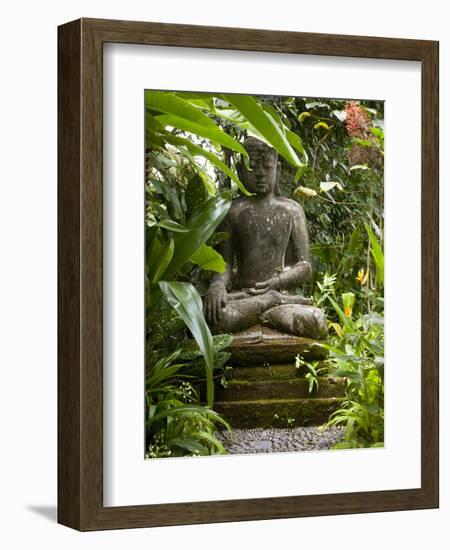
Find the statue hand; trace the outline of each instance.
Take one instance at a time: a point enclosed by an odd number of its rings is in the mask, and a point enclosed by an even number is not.
[[[248,289],[248,292],[253,295],[258,295],[266,293],[271,290],[279,290],[280,286],[280,277],[275,277],[261,282],[257,282],[253,288]]]
[[[227,300],[227,292],[224,283],[215,283],[210,286],[204,297],[204,312],[208,321],[215,324],[223,319],[223,308],[225,308]]]

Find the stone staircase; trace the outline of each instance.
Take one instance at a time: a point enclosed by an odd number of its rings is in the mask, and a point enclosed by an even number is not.
[[[309,382],[304,369],[295,367],[295,358],[298,354],[305,359],[319,361],[326,357],[326,351],[318,346],[316,341],[284,334],[272,329],[259,325],[247,331],[236,335],[231,347],[233,371],[226,388],[220,385],[216,386],[214,409],[222,415],[236,429],[261,428],[282,428],[320,425],[327,421],[331,413],[340,407],[345,396],[344,381],[340,379],[318,378],[319,388],[309,394]]]

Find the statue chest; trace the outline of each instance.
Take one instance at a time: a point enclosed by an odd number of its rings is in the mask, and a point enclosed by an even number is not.
[[[291,220],[288,212],[279,208],[261,208],[249,207],[238,214],[234,227],[237,247],[243,249],[256,249],[262,252],[270,252],[283,255],[288,245],[291,228]]]

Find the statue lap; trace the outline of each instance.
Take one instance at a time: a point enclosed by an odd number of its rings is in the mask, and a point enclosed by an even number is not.
[[[263,323],[286,333],[316,339],[320,339],[326,336],[327,332],[326,318],[322,310],[311,305],[311,300],[307,299],[302,296],[283,294],[277,291],[271,291],[258,296],[252,296],[243,291],[230,293],[228,302],[222,313],[222,319],[211,326],[212,333],[234,333],[248,328],[259,323]]]

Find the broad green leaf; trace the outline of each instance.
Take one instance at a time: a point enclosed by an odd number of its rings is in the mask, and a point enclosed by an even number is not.
[[[180,97],[185,100],[189,101],[194,100],[202,100],[207,101],[213,99],[214,99],[215,95],[207,92],[173,92],[176,96]]]
[[[295,181],[297,182],[306,171],[308,167],[307,164],[303,164],[305,165],[300,166],[296,172],[295,177]]]
[[[202,432],[197,432],[196,435],[199,439],[203,440],[212,445],[218,450],[220,454],[226,454],[226,452],[225,448],[221,442],[215,437],[209,433],[205,431],[200,431]],[[226,424],[227,427],[230,431],[231,427],[227,424]]]
[[[238,110],[226,107],[228,108],[220,108],[216,109],[215,114],[228,121],[239,125],[243,124],[247,121],[243,116]]]
[[[212,336],[203,314],[202,302],[200,296],[195,288],[189,283],[174,281],[160,281],[159,284],[161,290],[169,303],[177,312],[186,324],[198,344],[204,358],[206,367],[207,393],[207,397],[208,405],[211,407],[213,403],[214,393],[213,377],[214,361],[214,349]]]
[[[150,271],[148,274],[153,284],[157,283],[162,277],[164,273],[171,261],[173,257],[174,251],[174,239],[169,239],[169,241],[165,242],[160,249],[156,263],[156,268],[153,274]]]
[[[150,242],[147,240],[148,251],[147,249],[146,260],[147,275],[151,281],[152,275],[158,270],[159,260],[163,246],[163,242],[161,241],[159,233],[155,233],[153,237]]]
[[[360,247],[361,243],[361,235],[358,228],[355,228],[352,234],[348,245],[347,252],[352,255],[355,254]]]
[[[377,275],[381,283],[385,282],[384,281],[384,254],[381,246],[379,241],[374,233],[367,223],[364,223],[370,241],[371,247],[371,252],[375,262],[377,269]]]
[[[190,261],[198,265],[201,269],[222,273],[226,270],[226,263],[221,256],[215,249],[205,244],[196,250],[196,252],[190,257]]]
[[[147,110],[145,115],[146,129],[147,133],[155,133],[160,132],[164,130],[164,126],[160,123],[154,115],[153,115]]]
[[[154,117],[164,126],[169,126],[206,138],[215,143],[247,156],[247,152],[241,144],[217,126],[204,125],[170,114],[162,115]]]
[[[297,182],[306,171],[308,167],[307,164],[303,164],[305,165],[300,166],[296,172],[295,177],[295,181]]]
[[[198,162],[196,162],[193,156],[186,147],[179,147],[179,151],[181,155],[188,159],[192,164],[197,174],[201,179],[207,190],[210,196],[216,195],[216,190],[214,182],[204,169],[200,166]]]
[[[187,228],[175,221],[167,218],[156,223],[150,223],[149,222],[148,227],[159,227],[175,232],[188,232],[189,230]]]
[[[289,143],[297,150],[301,153],[307,162],[308,158],[301,139],[298,135],[289,129],[283,121],[280,115],[273,106],[263,103],[263,108],[274,120],[280,127],[283,133],[286,137]]]
[[[350,322],[349,320],[344,313],[342,309],[332,296],[328,295],[327,296],[327,297],[330,302],[333,306],[340,319],[342,323],[345,327],[349,327],[350,326]],[[327,347],[327,345],[323,344],[318,344],[324,346],[322,347]],[[342,353],[339,351],[338,349],[338,353]],[[332,351],[337,351],[333,349]]]
[[[303,143],[300,137],[295,133],[289,129],[285,127],[285,134],[290,144],[303,155],[305,162],[309,161],[308,160],[308,156],[305,149],[304,148]],[[305,170],[307,166],[305,164]]]
[[[180,438],[171,438],[170,442],[172,446],[177,446],[181,448],[190,452],[198,452],[201,456],[209,455],[208,449],[203,445],[196,440],[192,438],[184,438],[178,437]]]
[[[218,168],[230,177],[231,179],[238,187],[244,195],[248,196],[252,195],[245,187],[234,172],[216,155],[193,143],[188,139],[168,134],[163,136],[163,138],[166,142],[176,146],[183,146],[187,148],[191,154],[195,156],[198,155],[203,156]]]
[[[182,415],[186,413],[200,413],[200,414],[204,412],[204,407],[197,405],[186,405],[184,406],[179,406],[173,409],[169,408],[156,413],[150,420],[149,418],[149,424],[158,422],[158,421],[163,419],[169,416]],[[208,413],[214,412],[208,410]]]
[[[183,347],[178,349],[180,359],[190,361],[197,358],[201,356],[201,352],[196,342],[190,340],[183,344]],[[233,335],[227,334],[219,334],[213,336],[213,341],[214,349],[217,356],[220,352],[230,346],[234,339]]]
[[[343,334],[342,328],[339,324],[334,322],[330,322],[329,325],[331,327],[334,329],[339,338],[342,338]]]
[[[227,194],[223,194],[218,196],[210,198],[199,208],[195,212],[185,226],[190,230],[186,233],[177,233],[173,236],[175,249],[172,261],[165,272],[165,279],[171,279],[179,270],[208,239],[222,221],[228,212],[231,205],[231,197]]]
[[[217,128],[215,122],[199,109],[172,92],[152,91],[146,91],[145,98],[146,108],[151,110],[169,114],[188,120],[192,122],[206,127]]]
[[[254,97],[243,95],[224,95],[223,98],[231,104],[242,113],[247,120],[253,125],[258,132],[262,134],[272,147],[292,165],[298,167],[302,164],[296,154],[282,130],[270,114],[265,111]]]
[[[256,137],[273,148],[273,144],[259,131],[249,121],[245,119],[239,111],[230,109],[221,109],[217,110],[217,114],[223,118],[238,125],[242,128],[247,130],[249,135]],[[303,155],[305,162],[308,162],[308,156],[304,148],[303,143],[300,137],[281,122],[281,128],[290,145],[293,147]]]
[[[279,112],[271,105],[264,102],[259,103],[265,112],[266,111],[273,119],[278,125],[285,134],[286,125],[283,122]]]

